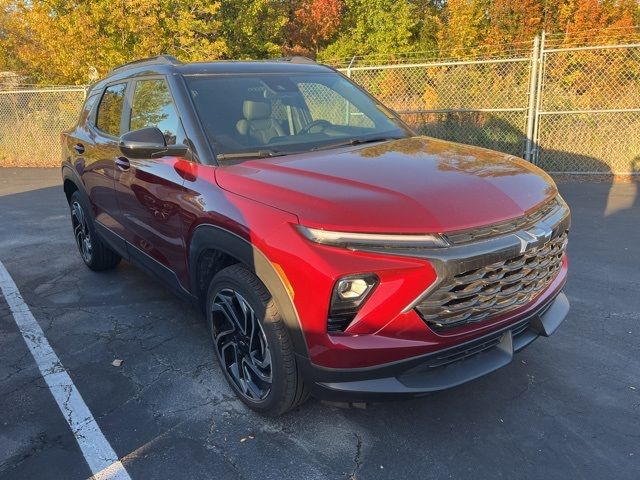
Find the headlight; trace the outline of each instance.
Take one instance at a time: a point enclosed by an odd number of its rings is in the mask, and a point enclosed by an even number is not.
[[[448,246],[447,242],[440,234],[380,234],[358,233],[329,231],[311,228],[298,225],[298,229],[305,237],[314,242],[322,244],[354,249],[361,247],[404,248],[439,248]]]

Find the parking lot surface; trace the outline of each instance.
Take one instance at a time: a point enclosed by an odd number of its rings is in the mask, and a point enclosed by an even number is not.
[[[279,419],[264,418],[246,409],[233,395],[215,361],[202,316],[148,276],[125,263],[109,273],[93,273],[83,265],[74,243],[58,169],[0,169],[0,258],[106,438],[132,479],[166,478],[181,479],[463,478],[640,479],[640,193],[637,184],[561,184],[560,189],[573,210],[573,226],[569,244],[570,274],[566,291],[572,304],[569,316],[553,337],[536,341],[502,370],[463,386],[420,399],[374,404],[365,409],[345,409],[312,400]],[[87,479],[92,473],[72,432],[31,355],[4,298],[0,295],[0,479],[48,478]],[[115,358],[124,361],[120,367],[111,365]]]

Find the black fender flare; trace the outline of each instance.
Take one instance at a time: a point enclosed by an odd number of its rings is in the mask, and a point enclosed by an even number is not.
[[[246,267],[260,279],[270,293],[286,325],[293,343],[295,353],[308,358],[308,351],[298,314],[292,299],[280,275],[265,255],[256,247],[247,240],[223,228],[209,224],[202,224],[195,228],[189,243],[189,266],[191,291],[195,294],[197,287],[197,263],[202,252],[208,249],[216,249],[239,260]]]
[[[72,168],[68,165],[63,165],[62,170],[63,188],[64,190],[64,183],[68,180],[72,182],[83,197],[86,202],[87,200],[87,205],[91,205],[90,201],[83,182],[78,173]]]

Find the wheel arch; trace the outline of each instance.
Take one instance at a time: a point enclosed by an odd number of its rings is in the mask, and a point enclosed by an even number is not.
[[[78,174],[71,168],[67,166],[63,166],[62,171],[63,185],[63,189],[68,203],[70,203],[70,199],[72,194],[77,190],[83,196],[85,200],[88,200],[88,197],[84,188],[84,186]]]
[[[271,295],[288,329],[296,353],[308,357],[307,348],[296,308],[281,276],[265,254],[247,240],[232,232],[220,227],[209,224],[202,224],[195,228],[189,242],[189,269],[191,293],[199,298],[202,306],[202,293],[206,291],[212,275],[202,276],[202,262],[208,262],[207,268],[212,268],[216,271],[235,263],[241,263],[259,278]],[[221,263],[215,265],[215,252],[219,252]]]
[[[79,190],[78,189],[77,185],[71,180],[69,179],[65,179],[63,185],[64,192],[67,200],[67,203],[70,203],[71,197],[75,191]]]

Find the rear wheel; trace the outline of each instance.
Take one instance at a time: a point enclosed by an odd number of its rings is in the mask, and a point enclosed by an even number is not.
[[[106,246],[96,233],[92,218],[91,218],[80,194],[76,191],[71,195],[70,202],[70,208],[72,224],[75,241],[82,259],[89,268],[95,271],[100,271],[113,268],[118,265],[121,259],[119,255]]]
[[[222,270],[212,279],[207,296],[207,318],[215,352],[228,383],[243,402],[256,411],[270,415],[279,415],[301,404],[308,396],[296,364],[293,348],[285,325],[269,292],[257,277],[242,265],[236,264]]]

